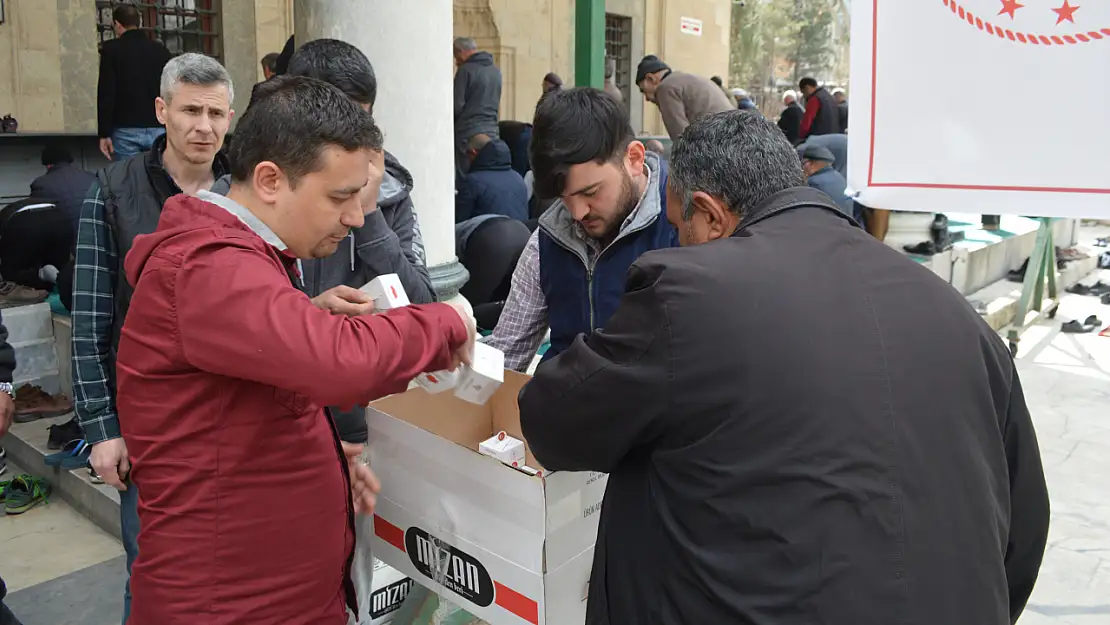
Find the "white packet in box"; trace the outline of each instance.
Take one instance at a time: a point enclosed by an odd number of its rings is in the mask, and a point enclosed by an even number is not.
[[[462,368],[455,371],[442,371],[431,373],[424,373],[417,376],[416,383],[422,388],[430,394],[438,394],[455,388],[462,374]]]
[[[378,311],[385,311],[410,305],[410,301],[397,274],[387,274],[379,276],[359,289],[370,296],[374,301],[374,308]]]
[[[474,349],[471,365],[460,368],[461,376],[455,388],[455,396],[471,403],[483,405],[488,401],[504,381],[504,353],[494,347],[481,343],[476,343]]]
[[[525,461],[525,449],[522,441],[508,435],[503,430],[496,435],[480,443],[479,448],[480,453],[493,457],[505,464],[515,467],[523,466]]]

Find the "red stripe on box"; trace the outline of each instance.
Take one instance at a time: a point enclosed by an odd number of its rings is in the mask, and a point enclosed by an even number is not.
[[[376,535],[380,538],[403,552],[406,551],[405,546],[404,531],[400,528],[392,524],[385,520],[379,515],[375,515],[374,520],[374,530]]]
[[[504,585],[494,581],[495,593],[495,603],[508,611],[533,624],[538,625],[538,603]]]

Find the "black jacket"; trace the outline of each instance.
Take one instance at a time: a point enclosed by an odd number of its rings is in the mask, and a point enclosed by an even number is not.
[[[71,163],[59,163],[51,168],[44,174],[33,180],[30,185],[31,197],[54,203],[70,220],[73,226],[73,234],[76,234],[82,204],[96,176]]]
[[[512,169],[510,150],[503,141],[495,139],[486,145],[476,156],[464,178],[456,196],[455,224],[480,215],[502,215],[522,221],[528,220],[528,191],[521,175]]]
[[[502,83],[502,75],[489,52],[480,51],[473,54],[458,69],[454,78],[454,130],[457,142],[463,143],[476,134],[486,134],[493,138],[498,136],[498,122]]]
[[[841,132],[837,104],[831,94],[823,87],[819,87],[813,94],[807,97],[805,114],[804,114],[799,137],[803,140],[810,136],[816,135],[835,134]]]
[[[97,103],[98,107],[98,137],[110,137],[114,130],[120,128],[152,128],[161,126],[155,115],[155,100],[159,95],[161,74],[165,65],[171,59],[171,54],[162,43],[152,40],[139,30],[129,30],[117,39],[104,42],[101,47]]]
[[[789,141],[793,144],[797,144],[799,141],[800,126],[804,113],[801,107],[795,102],[791,102],[782,112],[778,122],[778,127],[782,130]]]
[[[837,105],[839,128],[839,133],[847,133],[849,120],[849,109],[848,102],[846,101]]]
[[[0,382],[12,383],[16,362],[14,350],[8,342],[8,332],[2,321],[2,316],[0,316]],[[0,600],[4,595],[3,581],[0,578]]]
[[[521,426],[537,460],[548,470],[609,471],[589,588],[587,624],[594,625],[663,624],[797,625],[936,624],[1010,625],[1020,615],[1036,579],[1047,536],[1049,507],[1036,437],[1010,351],[957,291],[927,270],[863,232],[813,189],[784,190],[750,212],[733,237],[700,246],[647,252],[632,266],[622,304],[603,330],[578,338],[568,350],[540,368],[520,396]]]

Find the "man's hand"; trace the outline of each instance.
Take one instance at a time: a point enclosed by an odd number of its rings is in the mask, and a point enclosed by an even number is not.
[[[473,355],[477,334],[476,322],[468,310],[463,305],[447,302],[451,307],[455,309],[466,328],[468,340],[461,346],[456,351],[453,358],[451,370],[457,369],[459,365],[464,364],[468,365],[472,364]]]
[[[112,160],[114,152],[114,148],[113,143],[110,137],[104,137],[99,139],[99,147],[101,152],[107,159]]]
[[[385,173],[384,155],[384,151],[372,151],[369,180],[365,187],[360,191],[360,203],[362,207],[364,215],[368,215],[377,209],[381,184]]]
[[[126,444],[122,438],[116,438],[94,444],[90,456],[90,463],[99,476],[108,484],[122,491],[128,489],[125,483],[131,467]]]
[[[373,299],[364,292],[345,285],[340,285],[326,291],[311,300],[313,304],[322,309],[327,310],[334,315],[343,315],[351,317],[372,313],[374,309]]]
[[[369,467],[361,461],[361,456],[364,449],[364,445],[357,445],[342,441],[342,449],[348,463],[349,474],[352,493],[352,500],[356,513],[369,515],[373,513],[376,505],[376,496],[380,491],[380,483]]]
[[[0,437],[4,436],[11,426],[14,412],[14,400],[11,396],[4,392],[0,392]]]

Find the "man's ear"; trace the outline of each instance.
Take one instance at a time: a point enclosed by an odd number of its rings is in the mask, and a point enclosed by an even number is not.
[[[646,157],[646,149],[643,143],[637,140],[633,140],[629,145],[626,152],[629,170],[628,172],[630,176],[636,176],[642,174]]]
[[[735,231],[739,223],[739,217],[721,200],[701,191],[693,193],[692,204],[695,212],[701,212],[704,216],[706,224],[706,240],[711,241],[731,236]]]
[[[251,183],[254,193],[259,199],[268,204],[276,202],[278,194],[288,182],[286,176],[276,164],[270,161],[262,161],[255,167]]]
[[[155,110],[157,119],[162,125],[166,125],[166,111],[168,107],[168,103],[160,97],[156,97],[155,102]]]

